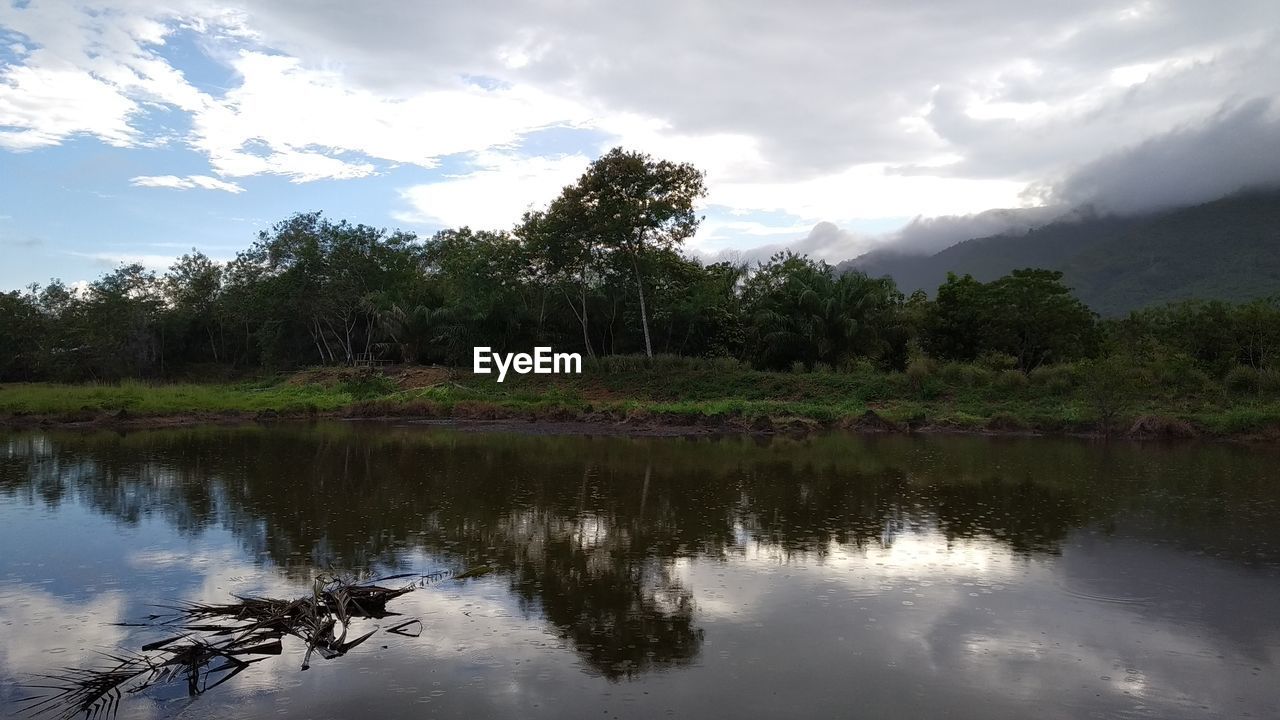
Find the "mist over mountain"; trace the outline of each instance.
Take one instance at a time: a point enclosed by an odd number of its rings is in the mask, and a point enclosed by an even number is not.
[[[1079,298],[1104,315],[1115,315],[1148,305],[1191,298],[1245,300],[1280,294],[1280,190],[1253,190],[1197,205],[1129,215],[1101,214],[1090,208],[1075,211],[1037,228],[973,238],[931,254],[908,253],[893,247],[878,249],[837,265],[841,271],[856,269],[873,276],[891,276],[906,294],[921,288],[932,293],[949,273],[970,274],[982,281],[990,281],[1020,267],[1036,267],[1060,270]]]
[[[1241,102],[1227,102],[1203,122],[1186,125],[1109,155],[1083,163],[1061,177],[1030,186],[1026,194],[1038,207],[989,211],[966,216],[917,219],[872,249],[837,267],[893,277],[904,291],[934,290],[950,271],[988,281],[1020,267],[1060,269],[1079,297],[1103,314],[1116,314],[1150,304],[1189,298],[1244,300],[1280,293],[1280,122],[1271,99],[1257,98]]]

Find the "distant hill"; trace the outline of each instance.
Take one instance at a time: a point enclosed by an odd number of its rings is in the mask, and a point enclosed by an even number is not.
[[[968,240],[931,255],[906,255],[886,249],[874,251],[838,265],[840,270],[858,269],[872,276],[890,275],[906,294],[921,288],[933,293],[949,271],[989,281],[1020,267],[1040,267],[1061,270],[1067,283],[1083,301],[1104,315],[1122,314],[1139,307],[1190,298],[1244,300],[1280,294],[1280,191],[1244,193],[1204,204],[1135,217],[1096,216],[1082,213],[1017,235],[999,235]]]

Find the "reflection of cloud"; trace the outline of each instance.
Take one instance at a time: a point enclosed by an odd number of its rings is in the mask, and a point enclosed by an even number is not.
[[[98,594],[83,603],[69,602],[28,584],[6,583],[0,586],[0,624],[4,638],[0,645],[0,665],[5,675],[19,681],[25,676],[50,672],[66,667],[79,667],[97,663],[99,652],[113,650],[120,646],[126,634],[125,629],[111,624],[124,621],[126,600],[123,594],[113,591]]]
[[[731,592],[718,588],[724,583],[705,571],[721,572],[719,564],[706,565],[693,558],[676,561],[674,574],[682,584],[694,588],[698,619],[754,621],[754,607],[764,603],[780,582],[779,578],[792,572],[821,574],[823,581],[839,583],[843,597],[869,598],[901,592],[912,603],[917,592],[903,593],[904,589],[968,582],[967,590],[982,594],[994,585],[1014,582],[1030,563],[1002,543],[987,539],[965,539],[948,541],[938,531],[934,530],[896,535],[891,543],[858,547],[831,541],[819,552],[793,553],[776,544],[748,541],[732,559],[750,568],[749,576],[736,578]]]
[[[948,541],[933,529],[898,535],[891,545],[860,548],[832,543],[820,553],[785,553],[774,545],[748,543],[727,569],[723,562],[683,561],[677,564],[679,579],[694,591],[698,622],[705,627],[709,645],[769,658],[765,667],[755,667],[730,654],[711,655],[703,686],[722,681],[751,686],[761,683],[825,697],[809,708],[818,714],[851,698],[829,684],[830,674],[804,670],[848,662],[845,647],[855,649],[851,667],[860,677],[859,687],[903,687],[902,671],[931,690],[921,698],[969,698],[980,688],[987,717],[1004,716],[1034,704],[1037,717],[1066,718],[1143,708],[1154,717],[1197,717],[1230,710],[1267,708],[1259,669],[1273,667],[1280,657],[1276,628],[1255,628],[1251,642],[1235,636],[1233,628],[1265,616],[1268,580],[1216,561],[1168,549],[1108,540],[1095,546],[1069,545],[1062,556],[1029,558],[987,538]],[[1064,591],[1064,580],[1083,570],[1096,587],[1135,586],[1161,589],[1149,602],[1130,602]],[[1211,578],[1205,589],[1169,592],[1190,577]],[[1158,567],[1162,582],[1140,576]],[[902,714],[915,714],[908,700]]]

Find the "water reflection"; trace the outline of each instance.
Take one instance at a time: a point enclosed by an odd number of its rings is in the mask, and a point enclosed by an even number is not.
[[[944,704],[960,717],[1016,717],[1030,709],[1053,718],[1105,711],[1162,717],[1276,710],[1276,698],[1258,678],[1280,666],[1280,625],[1265,599],[1276,597],[1280,529],[1273,451],[1222,446],[1097,446],[1086,443],[969,438],[647,439],[482,435],[408,427],[324,424],[312,427],[190,429],[148,432],[15,434],[0,440],[0,539],[6,543],[0,622],[17,631],[17,649],[2,650],[4,700],[13,700],[12,677],[49,661],[50,621],[80,649],[121,642],[87,619],[116,621],[150,602],[178,598],[212,601],[269,587],[288,597],[321,568],[382,572],[489,566],[492,574],[413,601],[431,628],[420,646],[373,648],[370,678],[343,677],[344,693],[280,668],[237,684],[239,707],[269,713],[259,695],[288,700],[301,716],[341,716],[372,700],[388,715],[409,715],[406,702],[425,699],[438,711],[480,715],[632,714],[802,714],[933,715]],[[427,686],[421,672],[427,661],[444,679]],[[220,700],[202,701],[187,711],[217,713]],[[581,677],[555,653],[573,650]]]

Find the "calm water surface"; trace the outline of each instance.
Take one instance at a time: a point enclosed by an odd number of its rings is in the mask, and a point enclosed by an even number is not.
[[[1071,441],[827,436],[793,440],[551,437],[337,423],[312,426],[0,434],[0,717],[15,715],[32,674],[96,665],[103,650],[135,648],[158,637],[154,629],[120,626],[178,601],[225,602],[232,594],[292,597],[308,593],[312,576],[327,570],[380,574],[492,567],[482,578],[442,581],[396,599],[391,608],[426,625],[418,639],[386,634],[392,620],[358,620],[356,629],[384,629],[349,654],[301,670],[298,642],[192,701],[181,687],[124,697],[120,718],[583,717],[1280,718],[1280,451],[1207,445],[1105,445]]]

